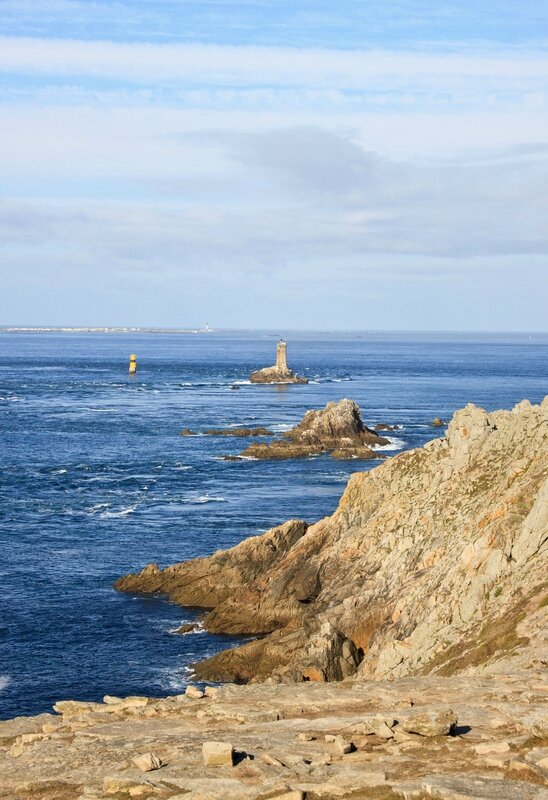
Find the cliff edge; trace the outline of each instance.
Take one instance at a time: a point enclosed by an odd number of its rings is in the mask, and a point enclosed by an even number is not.
[[[115,587],[129,592],[165,592],[177,603],[211,609],[203,622],[208,631],[262,635],[253,641],[196,665],[197,677],[224,680],[292,682],[341,680],[348,677],[386,679],[429,673],[445,675],[474,670],[493,672],[511,655],[514,668],[525,668],[532,659],[548,662],[546,631],[548,583],[548,397],[538,406],[523,401],[510,411],[488,412],[471,404],[454,414],[445,435],[421,448],[396,455],[371,471],[352,475],[335,513],[314,524],[293,520],[225,551],[163,569],[149,564],[141,573],[120,579]]]

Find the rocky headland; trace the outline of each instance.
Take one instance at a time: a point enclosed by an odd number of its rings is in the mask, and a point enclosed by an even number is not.
[[[210,608],[203,621],[208,631],[260,635],[257,639],[196,665],[197,677],[216,680],[332,681],[348,677],[390,679],[416,674],[450,674],[496,660],[496,656],[525,644],[546,622],[548,531],[548,398],[538,407],[524,401],[512,410],[489,413],[471,404],[455,414],[444,436],[419,449],[400,453],[369,472],[353,474],[334,514],[314,524],[294,520],[211,556],[161,569],[151,563],[139,574],[123,577],[115,586],[127,592],[166,592],[177,604]]]
[[[328,403],[324,409],[308,411],[299,424],[274,441],[267,443],[254,443],[242,452],[241,456],[262,459],[279,459],[304,457],[328,453],[337,458],[356,458],[367,459],[383,457],[372,448],[389,444],[389,440],[364,425],[358,405],[349,399],[344,399],[340,401]]]
[[[548,397],[538,407],[524,401],[510,411],[487,412],[471,404],[455,414],[443,438],[389,459],[369,472],[353,474],[334,514],[313,524],[294,519],[228,550],[161,570],[156,564],[118,581],[117,589],[134,592],[164,592],[180,604],[204,607],[204,625],[209,631],[252,634],[258,638],[195,666],[198,677],[239,682],[205,689],[191,686],[184,695],[160,699],[105,697],[102,703],[59,701],[51,713],[0,723],[0,799],[5,800],[125,800],[131,797],[164,800],[397,800],[547,800],[548,754]]]

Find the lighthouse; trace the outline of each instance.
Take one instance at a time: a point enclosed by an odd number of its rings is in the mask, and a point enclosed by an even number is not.
[[[276,359],[276,368],[282,372],[288,371],[287,360],[287,343],[281,338],[277,344]]]

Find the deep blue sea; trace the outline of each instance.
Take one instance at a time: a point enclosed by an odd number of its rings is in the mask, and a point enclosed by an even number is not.
[[[199,616],[197,611],[181,608],[162,599],[116,594],[111,585],[117,577],[153,561],[163,566],[232,545],[292,517],[316,520],[334,511],[350,472],[374,467],[378,462],[338,461],[327,456],[286,462],[223,461],[223,454],[238,453],[246,440],[179,435],[184,426],[200,432],[209,427],[264,425],[278,432],[297,422],[305,411],[348,396],[360,404],[366,424],[385,422],[401,425],[386,456],[441,434],[427,424],[435,416],[447,417],[469,401],[491,409],[511,406],[525,397],[539,403],[548,388],[548,336],[476,336],[397,334],[287,334],[289,365],[312,380],[308,386],[253,386],[246,382],[251,370],[273,363],[277,335],[262,332],[197,334],[123,333],[0,333],[0,718],[42,712],[61,698],[100,699],[105,693],[161,695],[183,691],[189,676],[188,664],[235,643],[234,637],[212,636],[204,632],[176,636],[172,629]],[[138,357],[138,375],[128,376],[128,357],[133,351]]]

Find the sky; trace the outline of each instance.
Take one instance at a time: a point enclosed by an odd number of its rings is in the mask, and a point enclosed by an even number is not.
[[[548,295],[548,4],[537,0],[291,0],[0,0],[0,325],[118,325],[233,328],[377,330],[547,331]]]

